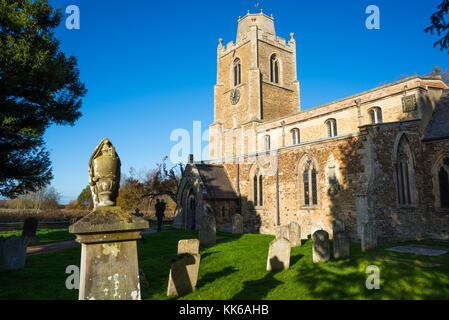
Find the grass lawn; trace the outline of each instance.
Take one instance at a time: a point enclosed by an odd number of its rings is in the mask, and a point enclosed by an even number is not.
[[[181,299],[214,299],[218,300],[259,299],[281,300],[302,299],[449,299],[449,254],[437,257],[428,257],[390,252],[384,249],[398,244],[380,245],[377,250],[369,253],[361,253],[359,244],[351,245],[351,258],[326,263],[312,264],[311,240],[304,242],[302,247],[292,248],[290,269],[276,273],[266,272],[266,262],[269,242],[273,240],[274,236],[247,234],[241,236],[217,232],[217,245],[200,248],[201,260],[197,290]],[[0,273],[0,299],[77,299],[78,291],[65,289],[65,270],[68,265],[79,265],[81,249],[77,247],[28,257],[25,269],[18,271]],[[150,285],[150,289],[141,293],[143,299],[167,299],[166,294],[170,264],[170,260],[177,253],[177,242],[181,239],[197,238],[197,231],[176,231],[166,227],[167,232],[145,235],[145,243],[138,244],[139,266],[143,268]],[[366,275],[365,270],[368,265],[377,265],[380,270],[380,290],[369,290],[365,288]],[[449,246],[447,242],[422,241],[409,243],[437,246]],[[430,264],[440,264],[440,267],[430,267]]]
[[[75,240],[76,237],[68,232],[68,229],[46,229],[42,230],[37,230],[36,234],[40,239],[40,245],[45,244]],[[5,231],[0,233],[0,237],[9,237],[15,235],[20,237],[23,231]]]

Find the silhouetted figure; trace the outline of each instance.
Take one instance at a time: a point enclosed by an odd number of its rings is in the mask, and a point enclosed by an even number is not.
[[[157,199],[155,207],[156,211],[157,223],[157,231],[160,232],[161,232],[162,223],[164,215],[165,207],[166,207],[165,202],[162,201],[162,202],[158,199]]]

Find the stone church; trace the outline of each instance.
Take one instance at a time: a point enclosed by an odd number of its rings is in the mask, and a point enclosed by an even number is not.
[[[378,241],[396,241],[427,238],[448,238],[449,232],[449,88],[439,77],[414,76],[310,109],[301,110],[300,85],[297,74],[296,43],[292,32],[289,40],[276,36],[274,18],[263,13],[253,14],[249,14],[238,19],[237,39],[224,45],[220,38],[217,50],[217,81],[214,91],[214,121],[210,126],[210,160],[197,162],[191,157],[184,173],[178,193],[175,227],[198,230],[200,217],[207,213],[215,215],[218,230],[228,230],[233,215],[238,212],[243,216],[245,232],[274,234],[276,227],[295,221],[301,226],[303,239],[320,229],[328,231],[331,237],[334,224],[342,225],[353,241],[359,241],[362,228],[368,224],[374,227]]]

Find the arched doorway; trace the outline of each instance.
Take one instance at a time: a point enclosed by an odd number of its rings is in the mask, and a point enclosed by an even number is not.
[[[189,230],[195,230],[196,226],[196,203],[195,194],[193,189],[190,189],[189,193],[187,197],[187,204],[186,208],[187,213],[186,222],[186,229]]]

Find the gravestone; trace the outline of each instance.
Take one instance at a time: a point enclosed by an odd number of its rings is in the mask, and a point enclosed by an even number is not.
[[[199,236],[199,240],[201,245],[206,245],[204,246],[212,245],[216,243],[216,226],[215,217],[212,215],[206,215],[202,217],[201,218],[200,223]]]
[[[339,259],[343,258],[351,256],[350,255],[350,240],[346,233],[347,232],[338,231],[333,233],[333,254],[335,259]]]
[[[30,217],[25,220],[22,231],[22,237],[26,237],[29,239],[28,244],[28,246],[31,246],[36,245],[40,243],[40,239],[39,238],[36,234],[38,226],[38,219],[34,217]]]
[[[300,225],[296,222],[291,222],[288,227],[289,229],[289,233],[288,231],[289,236],[289,240],[291,245],[291,247],[296,247],[301,246],[301,229]]]
[[[148,221],[124,211],[115,205],[120,183],[120,160],[114,148],[109,140],[105,139],[96,148],[89,162],[89,169],[90,183],[94,205],[94,210],[82,219],[70,226],[69,232],[77,236],[76,241],[82,244],[81,256],[79,300],[141,300],[137,248],[137,240],[141,238],[140,232],[148,228]]]
[[[284,225],[282,226],[277,226],[275,229],[275,238],[278,239],[284,238],[285,239],[290,241],[289,231],[289,227],[288,225]]]
[[[197,282],[200,262],[200,255],[195,253],[182,253],[174,257],[171,262],[171,267],[169,275],[169,279],[167,291],[167,296],[182,296],[195,291]]]
[[[269,246],[268,258],[267,259],[267,271],[280,271],[288,269],[290,264],[290,257],[291,249],[290,242],[286,239],[281,237],[272,241]]]
[[[314,232],[312,236],[313,244],[313,263],[324,262],[329,261],[330,257],[329,242],[329,233],[323,230],[319,230]]]
[[[377,246],[377,237],[376,224],[373,222],[368,222],[362,225],[361,247],[363,252],[369,251],[371,250],[375,250]]]
[[[243,234],[243,216],[240,214],[234,214],[232,218],[232,233],[235,234]]]
[[[9,271],[18,270],[24,268],[26,259],[27,251],[28,238],[24,237],[13,236],[6,238],[0,237],[0,271]]]
[[[200,244],[198,239],[188,239],[184,240],[180,240],[178,243],[178,254],[189,253],[195,254],[199,254],[199,244]]]

